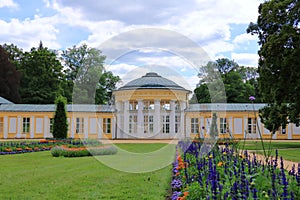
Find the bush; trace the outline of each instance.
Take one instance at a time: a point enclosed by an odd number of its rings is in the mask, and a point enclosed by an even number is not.
[[[112,155],[117,153],[117,148],[112,146],[108,146],[98,147],[88,149],[84,148],[70,148],[59,146],[57,146],[51,149],[51,153],[53,157],[57,157],[61,156],[68,157],[77,157],[88,156],[107,155]]]
[[[54,118],[53,131],[53,137],[56,138],[63,139],[67,138],[68,125],[67,121],[66,106],[66,100],[64,97],[60,96],[56,99],[56,110]]]

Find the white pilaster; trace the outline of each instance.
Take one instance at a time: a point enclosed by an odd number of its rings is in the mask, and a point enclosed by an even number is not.
[[[21,137],[21,133],[22,135],[21,130],[22,124],[22,120],[21,116],[18,116],[17,121],[17,136],[18,138]]]
[[[179,133],[178,138],[181,138],[190,137],[190,128],[189,128],[185,126],[190,126],[190,121],[189,119],[185,119],[185,114],[184,110],[186,109],[186,102],[184,101],[180,101],[180,114],[181,112],[180,117],[181,115],[180,120],[180,135]]]
[[[176,101],[172,100],[170,102],[170,137],[173,137],[175,134],[175,102]]]
[[[160,112],[161,111],[160,108],[160,101],[159,99],[155,99],[154,102],[154,115],[153,120],[154,118],[153,122],[154,120],[153,124],[154,122],[153,128],[154,126],[154,136],[155,134],[159,139],[160,135],[161,130],[160,132],[161,125]]]
[[[124,120],[123,123],[124,125],[123,130],[124,134],[123,136],[124,138],[128,138],[129,130],[129,102],[130,101],[126,100],[122,103],[124,103],[123,120]],[[139,104],[139,108],[140,110],[140,106]]]
[[[35,132],[34,128],[35,130],[34,123],[35,119],[34,116],[31,116],[30,119],[30,138],[34,138],[34,130]]]
[[[3,136],[5,140],[8,136],[8,117],[6,116],[4,116],[4,122],[3,120],[4,127],[4,131],[3,129],[4,133],[4,136]]]
[[[232,137],[233,135],[233,118],[231,117],[228,118],[229,122],[229,126],[228,129],[229,127],[229,131],[231,135]]]
[[[117,101],[116,104],[116,114],[117,126],[116,131],[117,132],[113,133],[113,139],[120,138],[122,138],[122,131],[123,129],[122,124],[123,124],[121,120],[122,119],[123,111],[122,106],[123,108],[123,103],[121,101]]]
[[[115,137],[116,131],[116,120],[113,116],[113,118],[111,118],[111,127],[112,139],[116,138]]]
[[[293,128],[291,123],[289,123],[287,127],[288,127],[288,139],[292,139],[292,128]]]
[[[143,136],[143,124],[144,120],[143,113],[143,101],[142,99],[138,99],[138,114],[137,118],[138,128],[137,126],[138,132],[138,136],[141,135],[139,136]]]
[[[88,117],[85,117],[84,120],[83,124],[84,122],[84,137],[85,139],[88,138],[88,133],[89,135],[88,130],[88,119],[89,121]]]
[[[200,138],[204,138],[204,132],[205,130],[201,127],[204,127],[204,117],[200,117]]]
[[[47,137],[49,133],[49,118],[46,116],[44,116],[44,123],[43,121],[44,127],[43,128],[44,134],[44,138],[48,138]]]
[[[102,138],[103,128],[103,118],[98,118],[98,138],[101,139]]]
[[[70,128],[71,132],[71,138],[74,138],[75,136],[75,122],[76,118],[74,118],[74,115],[71,119],[70,117],[71,123],[71,130]]]

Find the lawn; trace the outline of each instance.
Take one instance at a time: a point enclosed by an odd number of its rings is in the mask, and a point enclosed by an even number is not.
[[[282,142],[270,141],[264,141],[265,149],[268,155],[270,151],[270,155],[275,156],[275,150],[278,149],[279,156],[281,156],[286,160],[288,160],[296,162],[300,162],[300,142]],[[243,142],[244,141],[240,141],[239,146],[240,149],[255,150],[256,153],[263,154],[262,147],[262,145],[260,141],[254,141],[256,142],[250,141],[246,141],[244,147]]]
[[[165,199],[167,194],[171,177],[171,165],[146,173],[128,173],[117,170],[107,166],[107,163],[122,163],[118,160],[121,160],[126,168],[129,162],[134,165],[142,164],[147,165],[161,162],[162,159],[171,161],[174,157],[174,146],[162,144],[119,144],[120,150],[116,155],[108,156],[101,156],[100,160],[93,157],[65,158],[66,157],[52,157],[50,152],[42,152],[0,156],[0,175],[1,179],[0,184],[0,199]],[[160,158],[156,154],[152,155],[150,152],[168,147],[169,147]],[[123,158],[125,152],[131,151],[133,155],[141,155],[138,157],[131,157],[127,155],[128,161]],[[142,162],[139,160],[134,160],[134,158],[139,159],[143,154],[146,159]],[[123,165],[116,165],[119,167]],[[141,153],[148,152],[144,154]]]

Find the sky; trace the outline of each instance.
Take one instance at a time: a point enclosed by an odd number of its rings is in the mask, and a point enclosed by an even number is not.
[[[73,0],[0,0],[0,44],[14,44],[28,52],[33,47],[37,47],[41,40],[48,49],[65,50],[75,45],[79,46],[84,43],[91,47],[99,48],[107,58],[105,65],[107,69],[120,76],[123,80],[120,86],[135,78],[139,78],[147,72],[154,71],[170,79],[192,91],[199,81],[198,72],[202,62],[209,60],[214,61],[219,58],[228,58],[243,66],[257,67],[258,59],[258,39],[256,35],[247,34],[246,30],[250,22],[256,22],[258,15],[258,7],[263,0],[195,0],[176,1],[172,0],[111,0],[107,1],[93,0],[80,1]]]

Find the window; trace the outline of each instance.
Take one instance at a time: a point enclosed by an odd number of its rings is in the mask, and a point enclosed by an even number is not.
[[[170,105],[169,101],[161,101],[161,109],[164,110],[170,110]]]
[[[248,133],[251,134],[256,134],[256,119],[254,118],[248,118]]]
[[[54,119],[54,118],[50,118],[50,132],[52,135],[53,131]]]
[[[226,133],[227,131],[227,119],[225,118],[220,118],[220,133]]]
[[[142,109],[147,110],[154,110],[154,102],[152,101],[144,101],[143,104],[144,104],[144,108]]]
[[[163,116],[162,123],[163,121],[162,125],[163,123],[163,133],[170,133],[170,117],[168,116]]]
[[[180,104],[177,100],[175,103],[175,109],[176,111],[180,111]]]
[[[144,118],[144,133],[153,133],[153,125],[154,127],[153,122],[153,116],[151,115],[147,116],[149,115],[145,115]]]
[[[103,129],[104,133],[109,134],[111,133],[111,118],[104,118],[103,121]]]
[[[135,115],[130,115],[129,118],[129,133],[136,133],[137,131],[137,116]]]
[[[3,129],[4,127],[3,122],[3,118],[1,116],[0,121],[0,133],[3,133]]]
[[[129,110],[137,110],[138,108],[138,103],[135,101],[130,101],[129,104]]]
[[[175,133],[178,133],[180,128],[180,116],[176,115],[175,118]]]
[[[192,133],[196,134],[199,133],[199,122],[198,118],[191,118],[191,133]]]
[[[23,117],[23,125],[22,132],[25,133],[29,133],[30,131],[30,118],[29,117],[25,117],[24,119]]]
[[[84,133],[84,118],[76,118],[76,134],[80,134]]]
[[[284,128],[280,127],[279,132],[281,134],[286,134],[286,128]]]

